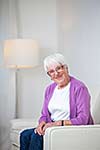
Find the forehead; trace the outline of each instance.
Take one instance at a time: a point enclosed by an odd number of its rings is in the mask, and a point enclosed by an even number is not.
[[[62,64],[56,63],[52,63],[54,64],[50,64],[47,68],[47,70],[53,70],[57,67],[61,65]]]

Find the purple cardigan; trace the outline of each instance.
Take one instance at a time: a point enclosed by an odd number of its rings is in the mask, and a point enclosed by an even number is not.
[[[69,78],[71,78],[70,82],[71,80],[70,89],[70,120],[73,125],[82,125],[93,124],[93,120],[91,116],[90,109],[90,94],[89,96],[88,90],[84,84],[80,81],[72,77]],[[41,117],[39,119],[39,124],[42,121],[48,122],[52,122],[50,113],[48,109],[48,105],[51,98],[53,94],[54,90],[57,85],[56,83],[53,83],[49,85],[46,89],[45,93],[45,97],[43,106],[41,114]]]

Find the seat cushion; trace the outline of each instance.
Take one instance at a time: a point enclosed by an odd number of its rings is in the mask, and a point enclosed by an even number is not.
[[[20,140],[19,136],[20,138],[20,133],[24,130],[29,128],[33,128],[37,126],[38,121],[35,119],[13,119],[15,120],[11,120],[11,130],[10,134],[11,144],[17,146],[18,148],[20,144],[18,143],[20,143],[19,138]]]
[[[10,135],[11,143],[11,144],[16,146],[19,147],[19,142],[20,144],[19,138],[21,130],[12,130]]]

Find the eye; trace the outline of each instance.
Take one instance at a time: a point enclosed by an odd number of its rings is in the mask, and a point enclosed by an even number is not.
[[[50,70],[50,71],[47,72],[51,74],[54,73],[54,70]]]
[[[49,75],[53,75],[55,71],[53,70],[51,70],[46,73]]]
[[[58,71],[63,67],[59,66],[55,69]]]

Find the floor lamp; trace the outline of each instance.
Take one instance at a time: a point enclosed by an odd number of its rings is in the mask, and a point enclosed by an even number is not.
[[[15,94],[16,92],[15,96],[16,100],[15,109],[16,109],[15,112],[15,118],[16,118],[20,117],[18,115],[18,70],[22,69],[23,68],[27,69],[28,68],[32,68],[38,65],[39,63],[39,52],[38,45],[37,41],[30,39],[11,39],[9,40],[5,40],[4,43],[4,56],[5,64],[7,67],[15,70]]]

